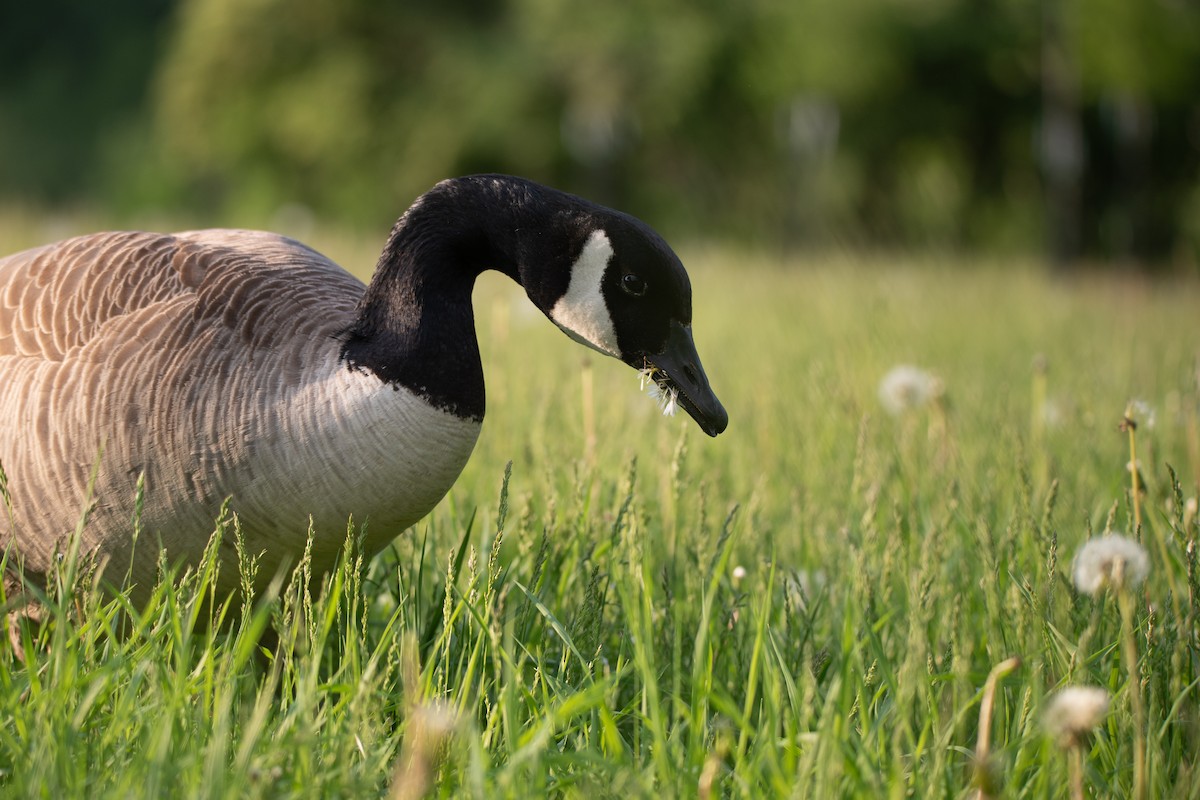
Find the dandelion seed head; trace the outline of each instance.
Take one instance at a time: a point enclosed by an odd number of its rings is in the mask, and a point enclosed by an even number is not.
[[[453,708],[446,703],[434,701],[428,701],[420,704],[411,711],[411,725],[420,727],[420,732],[424,735],[428,735],[440,739],[454,732],[458,724],[458,717]]]
[[[674,416],[678,409],[678,394],[676,389],[672,387],[661,393],[660,398],[660,404],[662,413],[666,416]]]
[[[1066,415],[1062,403],[1055,399],[1051,398],[1045,401],[1041,407],[1041,413],[1042,421],[1049,427],[1054,428],[1061,425]]]
[[[741,581],[745,579],[747,572],[744,566],[739,565],[734,567],[731,574],[734,585],[737,586]]]
[[[930,373],[917,367],[909,365],[900,365],[891,369],[883,378],[879,387],[879,398],[885,409],[892,415],[898,415],[908,410],[921,406],[944,391],[941,381]]]
[[[1156,421],[1156,415],[1154,407],[1145,400],[1138,399],[1134,399],[1129,402],[1125,413],[1126,417],[1131,419],[1138,425],[1148,429],[1154,429]]]
[[[678,390],[668,383],[666,373],[654,366],[650,365],[639,371],[640,389],[647,392],[650,397],[656,401],[661,412],[666,416],[674,416],[678,410]]]
[[[657,367],[649,366],[638,371],[639,381],[639,389],[646,392],[648,384],[651,388],[652,393],[656,385],[655,376],[658,371]]]
[[[457,716],[448,704],[435,702],[419,704],[410,711],[402,748],[394,769],[390,796],[423,797],[433,783],[438,759],[438,753],[446,739],[455,732],[457,725]]]
[[[1043,723],[1046,730],[1062,747],[1071,747],[1101,724],[1109,709],[1110,697],[1107,691],[1101,688],[1086,686],[1072,686],[1061,689],[1052,696],[1044,712]]]
[[[1125,588],[1133,589],[1145,580],[1149,570],[1149,558],[1144,548],[1132,540],[1118,534],[1109,534],[1088,540],[1076,555],[1073,564],[1073,577],[1076,588],[1083,593],[1094,596],[1110,586],[1118,590]]]

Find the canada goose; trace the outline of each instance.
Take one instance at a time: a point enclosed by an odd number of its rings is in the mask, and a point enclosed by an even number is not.
[[[272,233],[212,229],[171,235],[119,231],[82,236],[0,259],[0,463],[7,473],[10,508],[0,513],[1,542],[31,581],[41,582],[79,520],[94,469],[95,485],[80,548],[106,562],[109,579],[129,574],[142,589],[154,584],[159,545],[172,561],[197,561],[226,499],[240,521],[249,553],[264,552],[259,575],[268,578],[300,554],[311,514],[314,570],[331,568],[343,543],[347,518],[367,523],[366,553],[371,555],[430,511],[460,475],[479,434],[485,407],[484,383],[470,297],[476,276],[491,267],[521,283],[532,302],[573,339],[652,374],[710,436],[724,431],[729,417],[710,387],[691,339],[691,283],[677,256],[653,230],[635,218],[522,178],[484,175],[443,181],[417,200],[396,222],[367,287],[313,249]],[[144,476],[143,542],[130,546],[139,476]],[[225,569],[223,588],[233,588],[236,570]]]

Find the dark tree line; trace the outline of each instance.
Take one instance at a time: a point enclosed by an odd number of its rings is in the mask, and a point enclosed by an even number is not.
[[[0,198],[42,204],[95,203],[118,213],[151,207],[217,216],[263,216],[295,202],[343,222],[384,225],[407,201],[440,177],[472,171],[512,171],[557,184],[646,215],[673,232],[740,237],[764,243],[1044,250],[1063,261],[1100,258],[1195,265],[1200,253],[1200,9],[1186,0],[931,0],[581,2],[574,0],[128,0],[107,4],[49,0],[38,4],[6,4],[0,16]]]

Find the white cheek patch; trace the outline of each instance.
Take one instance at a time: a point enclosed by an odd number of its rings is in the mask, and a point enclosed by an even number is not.
[[[613,254],[611,242],[603,230],[595,230],[587,240],[579,257],[572,266],[570,282],[567,290],[550,311],[550,318],[572,338],[599,351],[617,358],[621,356],[613,323],[602,292],[602,283],[607,266]]]

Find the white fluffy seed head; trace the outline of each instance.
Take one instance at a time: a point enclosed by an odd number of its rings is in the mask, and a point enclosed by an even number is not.
[[[1048,734],[1057,740],[1062,747],[1074,746],[1084,737],[1101,724],[1109,709],[1110,697],[1107,691],[1101,688],[1086,686],[1072,686],[1061,689],[1052,696],[1044,712],[1043,723]]]
[[[909,365],[900,365],[891,369],[882,379],[879,388],[879,398],[884,407],[890,414],[898,415],[906,411],[923,405],[942,391],[941,381],[930,373],[917,367]]]
[[[1156,421],[1156,415],[1154,407],[1145,400],[1138,399],[1134,399],[1129,402],[1126,411],[1126,417],[1132,420],[1139,426],[1148,429],[1154,429]]]
[[[1149,570],[1149,560],[1145,549],[1133,540],[1117,534],[1109,534],[1088,540],[1076,555],[1073,564],[1073,580],[1078,591],[1094,597],[1109,587],[1117,590],[1137,588],[1145,579]]]
[[[661,412],[667,416],[674,416],[678,409],[678,390],[674,387],[666,384],[666,375],[656,367],[649,366],[639,371],[640,388],[656,401]]]

